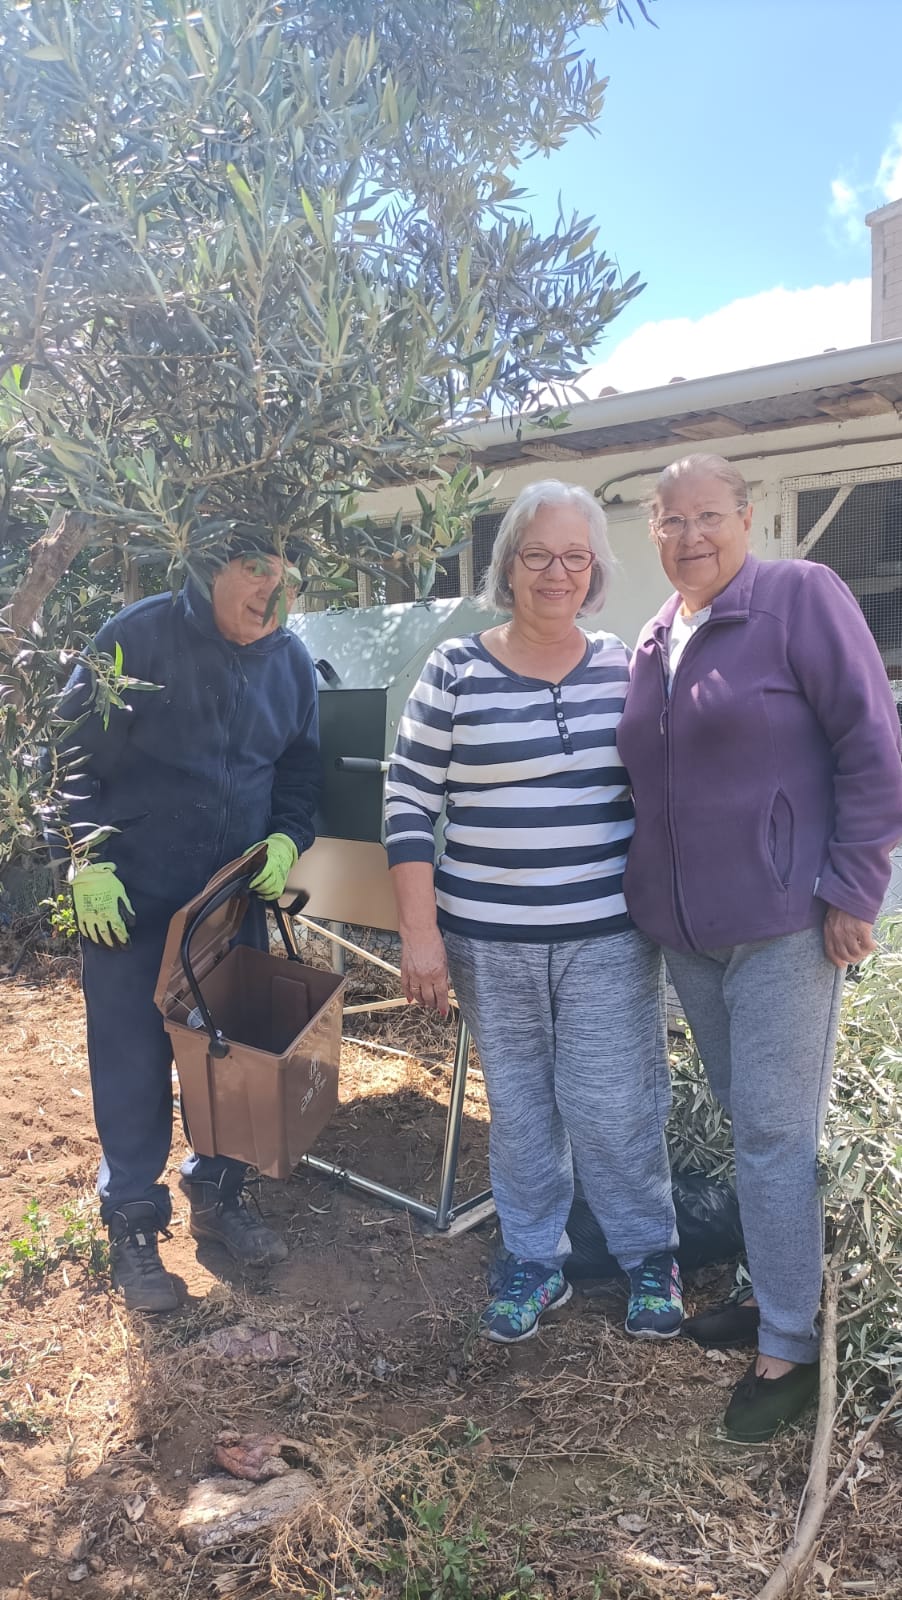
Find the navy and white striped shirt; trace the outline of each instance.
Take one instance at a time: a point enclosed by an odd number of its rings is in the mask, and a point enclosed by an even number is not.
[[[602,632],[587,638],[584,659],[557,685],[519,675],[489,655],[478,635],[446,642],[431,654],[404,711],[386,785],[386,845],[390,864],[434,858],[434,827],[444,799],[448,802],[443,847],[435,871],[439,927],[475,938],[547,943],[621,931],[630,926],[622,888],[627,846],[635,825],[631,794],[614,742],[628,683],[628,652],[620,639]]]

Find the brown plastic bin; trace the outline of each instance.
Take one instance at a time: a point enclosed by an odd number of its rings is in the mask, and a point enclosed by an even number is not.
[[[283,913],[275,911],[289,959],[246,947],[231,947],[250,900],[249,880],[264,862],[262,851],[229,864],[211,879],[202,892],[172,917],[155,996],[171,1041],[180,1083],[183,1113],[193,1148],[198,1154],[232,1156],[275,1178],[288,1177],[332,1115],[337,1106],[344,978],[302,964]]]

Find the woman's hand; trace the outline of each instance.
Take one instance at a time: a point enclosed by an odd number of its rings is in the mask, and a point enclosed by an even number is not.
[[[448,988],[448,972],[444,943],[438,928],[434,927],[430,930],[402,936],[401,981],[407,1000],[438,1011],[443,1017],[447,1015],[449,1007]]]
[[[824,946],[827,957],[835,965],[840,968],[858,963],[876,949],[871,924],[833,906],[828,906],[824,927]]]
[[[407,1000],[438,1011],[444,1017],[449,1009],[447,964],[444,943],[437,925],[432,862],[415,860],[396,864],[389,870],[398,906],[401,937],[401,982]]]

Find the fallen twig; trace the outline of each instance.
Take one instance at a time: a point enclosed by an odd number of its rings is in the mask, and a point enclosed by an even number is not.
[[[812,1557],[828,1504],[827,1484],[837,1405],[837,1317],[840,1277],[838,1269],[827,1268],[822,1323],[821,1365],[818,1414],[809,1472],[803,1492],[799,1518],[794,1535],[764,1587],[755,1595],[755,1600],[779,1600],[788,1594],[797,1577],[803,1572]]]
[[[827,1487],[830,1454],[837,1411],[837,1362],[836,1339],[840,1272],[828,1267],[825,1288],[819,1406],[810,1470],[802,1495],[795,1534],[770,1578],[754,1600],[778,1600],[787,1595],[810,1561],[826,1514],[853,1473],[864,1451],[884,1421],[902,1401],[902,1383],[898,1386],[854,1446],[843,1468],[832,1485]]]

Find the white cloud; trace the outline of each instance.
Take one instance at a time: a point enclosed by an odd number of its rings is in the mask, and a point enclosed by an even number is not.
[[[849,241],[854,244],[861,244],[868,233],[863,218],[862,190],[854,187],[841,178],[836,178],[831,183],[831,196],[830,217],[839,224]]]
[[[607,385],[622,391],[665,385],[672,377],[692,378],[772,363],[870,342],[870,279],[863,279],[795,291],[778,287],[732,302],[697,319],[679,318],[645,323],[621,340],[604,362],[590,368],[579,382],[580,398],[595,398]]]
[[[888,203],[902,199],[902,122],[893,126],[890,141],[881,157],[875,182],[884,203]]]
[[[862,245],[868,233],[864,220],[866,212],[902,198],[902,123],[895,123],[891,129],[888,141],[881,155],[873,181],[853,185],[841,176],[832,179],[829,216],[851,244]]]
[[[857,205],[857,191],[841,179],[836,179],[831,183],[832,203],[832,209],[839,215],[844,216]]]

